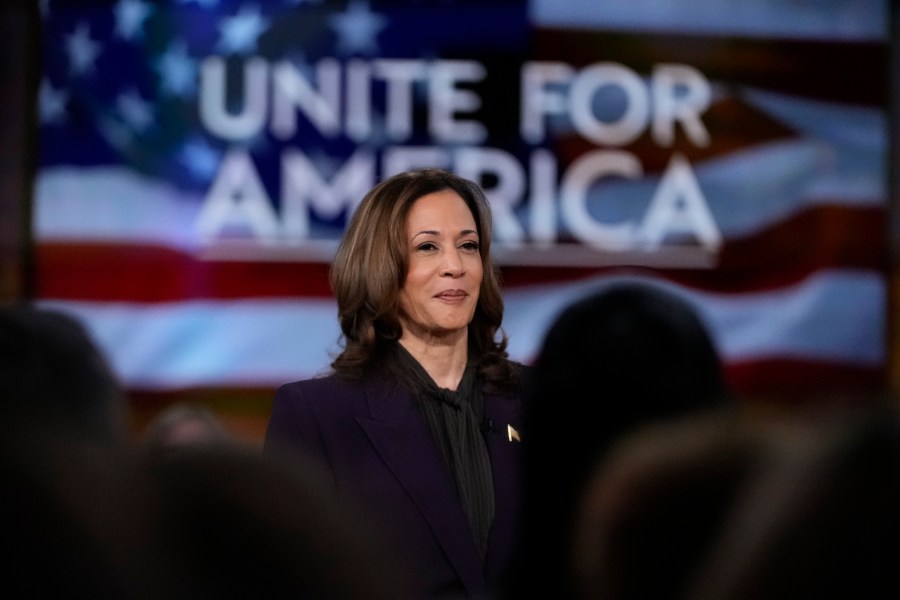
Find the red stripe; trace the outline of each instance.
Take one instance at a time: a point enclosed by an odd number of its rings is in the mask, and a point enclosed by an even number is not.
[[[881,395],[888,387],[888,372],[886,367],[870,367],[827,361],[794,360],[770,358],[727,363],[726,368],[727,379],[738,397],[775,403],[810,404],[833,403],[866,404],[883,400]]]
[[[37,249],[37,296],[43,298],[95,301],[125,301],[148,302],[177,301],[192,299],[232,299],[258,297],[327,297],[331,294],[327,277],[328,263],[218,261],[203,261],[173,249],[149,245],[88,243],[41,243]]]

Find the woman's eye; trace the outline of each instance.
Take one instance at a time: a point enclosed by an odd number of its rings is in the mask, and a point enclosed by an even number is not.
[[[471,251],[478,251],[479,247],[479,243],[476,241],[470,241],[472,240],[461,243],[461,248]]]
[[[424,242],[416,247],[417,250],[424,251],[428,251],[433,250],[437,248],[436,244],[433,242]]]

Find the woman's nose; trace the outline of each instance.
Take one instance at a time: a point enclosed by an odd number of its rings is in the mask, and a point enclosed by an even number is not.
[[[458,253],[455,248],[446,251],[443,256],[442,275],[457,277],[463,273],[463,264]]]

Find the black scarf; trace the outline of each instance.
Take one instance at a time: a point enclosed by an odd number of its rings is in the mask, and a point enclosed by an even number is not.
[[[469,521],[477,547],[484,558],[488,536],[494,515],[494,494],[491,465],[481,425],[483,419],[484,403],[480,382],[475,365],[468,365],[456,391],[438,387],[432,378],[419,363],[401,344],[396,343],[399,366],[409,378],[411,385],[432,435],[455,481],[463,509]]]

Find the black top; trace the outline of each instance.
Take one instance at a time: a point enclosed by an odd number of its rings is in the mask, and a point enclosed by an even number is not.
[[[421,408],[430,431],[454,479],[464,511],[468,518],[480,554],[484,558],[488,536],[494,515],[494,494],[491,465],[483,434],[483,398],[480,382],[475,365],[468,365],[456,391],[439,387],[414,357],[397,342],[398,367],[404,371]]]

